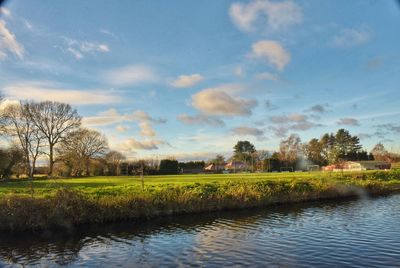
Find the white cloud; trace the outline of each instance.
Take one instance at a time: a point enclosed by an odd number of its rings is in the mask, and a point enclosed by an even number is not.
[[[203,81],[204,78],[199,74],[194,74],[190,75],[180,75],[177,79],[172,82],[171,83],[172,86],[178,88],[183,88],[192,87]]]
[[[133,152],[136,150],[157,150],[159,145],[167,144],[163,141],[159,140],[149,140],[139,141],[134,138],[128,138],[128,139],[118,145],[117,146],[118,150],[119,150],[127,152]]]
[[[6,17],[10,17],[11,15],[11,13],[9,9],[2,7],[0,7],[0,14],[6,16]]]
[[[117,125],[116,130],[118,132],[123,133],[127,131],[128,129],[128,127],[124,125]]]
[[[0,112],[5,110],[6,109],[11,106],[19,105],[21,103],[17,100],[15,100],[5,99],[0,102]]]
[[[235,134],[241,136],[262,136],[264,133],[264,131],[260,129],[251,127],[240,126],[240,127],[233,128],[232,131]]]
[[[97,42],[93,42],[76,40],[71,38],[63,37],[66,43],[67,47],[67,51],[71,53],[78,60],[83,58],[85,54],[97,52],[109,52],[110,50],[107,44]]]
[[[166,119],[162,118],[156,118],[152,117],[146,112],[142,110],[137,110],[130,116],[128,116],[134,120],[138,121],[142,121],[154,123],[165,123],[166,121]]]
[[[142,65],[130,65],[108,71],[104,74],[106,82],[117,86],[124,86],[135,85],[143,83],[153,82],[157,80],[156,75],[153,70],[146,66]]]
[[[26,100],[43,101],[48,100],[69,103],[75,105],[91,105],[111,103],[116,103],[122,100],[120,97],[107,91],[101,90],[90,90],[74,89],[59,87],[58,86],[46,83],[21,83],[5,86],[2,90],[3,94],[8,98],[16,100]]]
[[[100,44],[99,46],[98,44],[98,51],[107,52],[111,51],[110,50],[108,46],[109,45],[104,44]]]
[[[83,58],[83,54],[76,50],[70,47],[71,48],[67,48],[67,52],[68,51],[72,54],[73,54],[74,57],[79,60],[79,59]]]
[[[98,31],[106,35],[108,35],[114,37],[115,37],[115,34],[110,31],[106,29],[101,29]]]
[[[240,30],[248,32],[256,30],[256,25],[259,26],[263,24],[262,28],[271,31],[277,31],[286,29],[292,26],[303,22],[303,15],[302,10],[294,1],[283,1],[279,2],[275,1],[267,1],[256,0],[248,3],[249,4],[239,3],[235,3],[231,5],[229,13],[233,22]]]
[[[206,124],[212,126],[221,127],[225,126],[225,125],[224,121],[218,118],[213,117],[200,114],[193,116],[188,115],[184,114],[182,114],[178,116],[177,119],[186,124],[193,125],[202,124]]]
[[[24,48],[17,40],[15,35],[8,29],[4,20],[0,20],[0,60],[4,59],[7,57],[7,53],[9,53],[14,54],[17,58],[22,59],[23,59],[24,53]]]
[[[165,123],[167,119],[160,118],[156,118],[152,117],[146,112],[141,110],[137,110],[131,113],[123,114],[119,113],[115,108],[111,108],[107,110],[102,112],[101,112],[94,116],[84,117],[82,121],[85,126],[102,126],[114,124],[124,122],[131,122],[135,121],[141,123],[141,122],[156,123]]]
[[[201,91],[197,93],[192,96],[192,105],[197,109],[203,113],[209,115],[226,115],[230,116],[239,115],[250,115],[252,108],[258,103],[254,100],[248,100],[237,97],[234,97],[227,93],[228,89],[225,85],[221,88],[208,88]]]
[[[366,29],[362,29],[346,28],[347,29],[342,29],[337,35],[333,37],[332,41],[332,45],[338,47],[346,48],[358,46],[363,44],[367,42],[371,39],[372,35],[370,31]]]
[[[255,78],[259,80],[263,80],[278,81],[279,79],[278,75],[272,73],[266,72],[262,72],[264,73],[259,73],[255,74]]]
[[[152,137],[156,136],[156,133],[150,123],[145,121],[146,122],[140,122],[139,124],[140,130],[140,134],[145,137]]]
[[[290,53],[285,50],[279,42],[270,40],[263,40],[257,42],[252,45],[252,51],[249,57],[261,58],[267,61],[271,65],[275,67],[279,70],[283,70],[290,61]]]

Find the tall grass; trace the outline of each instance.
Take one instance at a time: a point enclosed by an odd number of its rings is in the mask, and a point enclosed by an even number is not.
[[[310,178],[275,180],[254,180],[244,179],[204,182],[206,183],[172,184],[165,184],[161,187],[145,187],[144,191],[126,189],[118,191],[101,192],[101,194],[90,194],[78,188],[58,188],[53,195],[35,197],[35,196],[12,194],[5,194],[0,197],[0,230],[29,230],[56,227],[69,228],[77,224],[88,223],[97,223],[127,219],[135,219],[177,214],[271,205],[279,203],[301,202],[312,200],[356,196],[362,194],[383,194],[400,190],[400,172],[393,171],[391,172],[382,172],[336,175],[334,179],[326,177],[318,179]]]

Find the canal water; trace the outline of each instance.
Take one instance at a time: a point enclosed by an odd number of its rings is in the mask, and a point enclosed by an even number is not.
[[[263,208],[160,218],[138,223],[128,222],[113,224],[83,226],[67,231],[48,232],[37,234],[0,234],[0,267],[19,267],[23,266],[54,267],[64,266],[69,267],[220,267],[242,267],[246,266],[259,267],[400,267],[400,194],[390,196],[355,200],[319,202]]]

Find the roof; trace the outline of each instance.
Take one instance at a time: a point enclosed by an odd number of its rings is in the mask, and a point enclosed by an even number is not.
[[[349,161],[347,162],[354,163],[358,163],[362,165],[367,164],[373,164],[377,165],[382,164],[380,165],[389,164],[389,162],[383,161],[369,160],[365,160],[367,161]]]

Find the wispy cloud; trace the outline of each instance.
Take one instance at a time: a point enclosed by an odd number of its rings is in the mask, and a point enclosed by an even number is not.
[[[158,150],[160,145],[166,144],[167,143],[161,140],[148,140],[140,141],[134,138],[129,138],[124,141],[116,146],[118,150],[120,150],[124,152],[134,152],[137,150]]]
[[[76,105],[94,105],[116,103],[121,102],[122,98],[109,91],[103,90],[92,90],[74,89],[63,87],[49,83],[37,83],[30,82],[28,83],[18,83],[5,86],[2,90],[3,94],[8,98],[19,100],[26,100],[43,101],[47,100],[70,103]]]
[[[216,127],[221,127],[225,126],[225,125],[224,121],[218,118],[201,114],[196,115],[192,116],[184,114],[181,114],[176,118],[180,121],[186,124],[193,125],[200,125],[204,124]]]
[[[270,100],[266,100],[265,103],[265,107],[266,107],[268,111],[272,111],[278,109],[279,107],[271,102]]]
[[[278,81],[279,80],[279,76],[275,74],[268,72],[263,72],[261,73],[257,73],[253,76],[257,79],[259,80],[263,80]]]
[[[84,117],[82,121],[84,125],[89,126],[102,126],[114,124],[124,122],[130,122],[134,121],[138,122],[159,123],[165,123],[167,119],[159,118],[155,118],[151,116],[146,112],[141,110],[137,110],[131,113],[122,114],[118,112],[115,108],[112,108],[93,116]]]
[[[331,41],[333,46],[337,47],[348,48],[358,46],[363,44],[367,42],[371,39],[372,35],[370,30],[363,28],[358,29],[354,28],[346,28],[341,30],[338,34],[333,37],[332,41]]]
[[[306,110],[308,112],[310,112],[318,114],[322,114],[327,112],[326,105],[318,104],[315,105]]]
[[[102,53],[111,51],[108,45],[103,43],[88,41],[83,41],[70,38],[66,37],[63,37],[67,47],[66,50],[74,56],[77,60],[84,58],[84,55],[87,54],[97,52],[102,52]]]
[[[9,9],[2,7],[0,7],[0,15],[3,15],[7,17],[11,17],[11,11]]]
[[[157,81],[157,77],[154,71],[150,68],[146,66],[142,65],[129,65],[122,67],[113,69],[108,71],[104,73],[104,78],[107,83],[118,86],[127,86],[140,84],[145,83],[153,82]]]
[[[270,126],[270,130],[274,132],[277,137],[285,137],[289,130],[302,131],[309,130],[309,129],[322,126],[321,124],[311,121],[307,115],[295,113],[293,114],[286,115],[270,116],[270,122],[275,126]]]
[[[23,45],[18,42],[15,35],[8,29],[5,21],[4,20],[0,20],[0,60],[4,60],[7,56],[10,53],[22,60],[24,56],[25,51]]]
[[[249,56],[253,58],[259,58],[265,60],[267,63],[281,71],[285,68],[285,67],[290,61],[291,56],[289,52],[285,50],[279,42],[271,40],[263,40],[257,42],[252,45],[252,51]]]
[[[244,136],[254,136],[258,137],[263,135],[264,133],[264,131],[260,129],[252,127],[240,126],[232,129],[232,131],[235,135]]]
[[[116,131],[120,133],[123,133],[128,131],[128,127],[124,125],[117,125],[116,127]]]
[[[339,125],[357,126],[361,125],[360,124],[358,120],[354,118],[342,118],[336,123]]]
[[[185,88],[192,87],[200,83],[204,78],[199,74],[194,74],[190,75],[180,75],[178,78],[171,82],[171,84],[173,87],[180,88]]]
[[[266,1],[257,0],[247,3],[249,4],[241,3],[235,3],[231,5],[229,12],[231,18],[235,25],[242,31],[249,32],[256,30],[257,26],[268,31],[277,31],[286,29],[292,26],[303,22],[303,15],[302,10],[294,1],[283,1],[279,2],[266,0]]]

